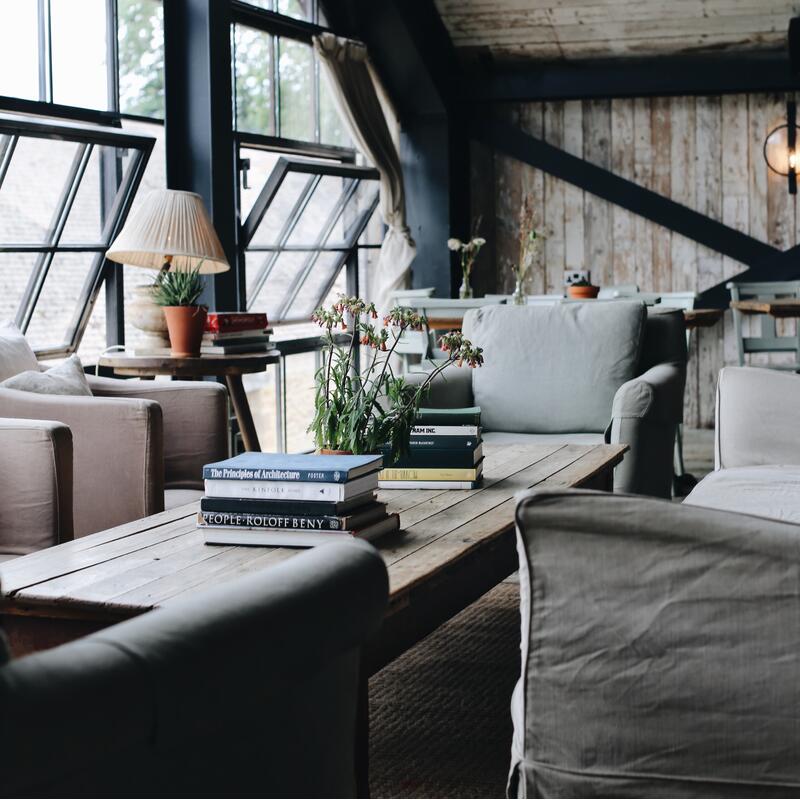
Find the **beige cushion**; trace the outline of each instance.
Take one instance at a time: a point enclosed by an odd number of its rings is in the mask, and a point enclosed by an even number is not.
[[[684,504],[737,512],[800,524],[800,466],[761,465],[723,469],[708,474],[684,500]]]
[[[91,396],[92,394],[81,363],[77,355],[72,355],[64,362],[42,372],[38,368],[26,370],[4,380],[0,383],[1,387],[22,391],[54,395]]]
[[[38,363],[34,353],[24,336],[13,322],[8,321],[0,321],[0,382],[26,370],[38,370]]]

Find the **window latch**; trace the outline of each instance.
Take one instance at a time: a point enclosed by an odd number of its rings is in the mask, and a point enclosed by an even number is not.
[[[244,159],[240,159],[239,163],[242,174],[242,188],[246,190],[251,188],[248,182],[248,174],[250,169],[251,163],[249,157]]]

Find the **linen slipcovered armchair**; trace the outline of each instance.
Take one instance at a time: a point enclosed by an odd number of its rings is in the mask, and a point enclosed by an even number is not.
[[[559,442],[583,444],[626,443],[630,448],[614,475],[614,490],[670,498],[672,490],[674,442],[677,427],[682,421],[687,356],[684,319],[681,310],[649,311],[642,302],[615,300],[519,307],[503,305],[483,307],[466,312],[463,324],[464,335],[484,350],[485,365],[477,369],[449,368],[434,381],[424,405],[435,407],[481,406],[485,442]],[[426,375],[413,372],[405,377],[418,385]]]
[[[574,490],[523,493],[516,510],[520,570],[522,671],[511,702],[514,729],[509,797],[797,797],[800,792],[800,650],[800,534],[795,523],[636,496]]]
[[[219,384],[207,382],[124,380],[87,376],[94,396],[47,395],[0,387],[0,418],[49,421],[62,424],[48,433],[60,454],[64,450],[64,440],[71,434],[72,468],[70,477],[66,457],[56,459],[51,468],[23,473],[18,465],[1,476],[3,510],[0,514],[0,553],[17,554],[33,550],[66,537],[69,530],[77,537],[147,516],[198,498],[202,490],[202,465],[228,457],[227,390]],[[60,517],[46,535],[35,517],[25,512],[34,497],[42,508],[54,494],[62,499]],[[6,429],[3,459],[13,466],[29,460],[31,451],[19,433],[15,438]],[[70,481],[72,486],[71,510],[64,499]]]
[[[2,705],[0,792],[7,797],[356,797],[358,762],[366,742],[364,728],[357,737],[361,645],[382,623],[389,585],[383,559],[369,544],[354,541],[320,546],[267,569],[242,577],[67,644],[5,663],[0,657],[0,701]]]

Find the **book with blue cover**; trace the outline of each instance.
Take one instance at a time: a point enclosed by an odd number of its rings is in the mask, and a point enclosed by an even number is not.
[[[383,458],[379,455],[330,455],[247,452],[226,460],[206,465],[203,470],[203,478],[207,480],[304,482],[337,483],[344,484],[381,469],[383,465]]]

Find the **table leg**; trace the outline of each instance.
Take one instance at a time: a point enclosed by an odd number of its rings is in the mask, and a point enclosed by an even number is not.
[[[260,445],[246,394],[243,385],[241,375],[226,375],[226,381],[234,411],[238,422],[244,445],[247,451],[260,451]]]

